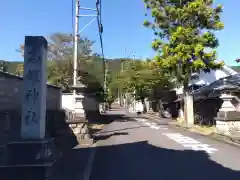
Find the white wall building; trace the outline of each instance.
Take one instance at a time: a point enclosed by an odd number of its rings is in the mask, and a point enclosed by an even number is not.
[[[195,84],[198,85],[208,85],[222,78],[239,73],[229,67],[225,65],[224,65],[222,69],[216,70],[212,70],[208,73],[206,73],[203,71],[202,70],[199,74],[199,78],[197,79],[191,80],[189,83],[189,85]],[[183,87],[179,88],[175,88],[177,95],[183,94]]]

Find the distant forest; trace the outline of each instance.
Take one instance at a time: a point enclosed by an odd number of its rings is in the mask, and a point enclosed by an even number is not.
[[[109,72],[116,72],[120,71],[121,67],[121,62],[122,60],[127,61],[133,61],[133,59],[119,58],[117,59],[108,59],[108,66]],[[6,71],[13,74],[16,74],[17,69],[19,66],[19,65],[23,64],[23,62],[13,61],[8,61],[0,60],[0,66],[4,64],[5,68],[6,66]],[[240,66],[230,66],[232,69],[238,72],[240,72]]]
[[[16,74],[16,72],[19,66],[20,66],[24,63],[23,62],[15,61],[8,61],[0,60],[0,66],[1,70],[3,70],[3,66],[6,70],[4,71],[14,74]],[[121,67],[121,62],[122,60],[126,61],[131,60],[133,59],[119,58],[117,59],[108,59],[108,68],[110,72],[115,72],[120,71]]]

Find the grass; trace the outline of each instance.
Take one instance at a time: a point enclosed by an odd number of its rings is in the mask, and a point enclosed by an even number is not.
[[[216,132],[216,128],[213,126],[205,126],[195,125],[193,129],[194,129],[206,135],[209,135]]]
[[[209,135],[216,132],[216,130],[215,126],[211,126],[199,125],[194,125],[190,127],[188,127],[189,130],[193,132],[197,132],[201,133],[205,135]],[[184,120],[183,118],[179,118],[176,120],[178,121],[173,124],[179,124],[177,125],[184,127],[182,126],[186,125]]]
[[[204,135],[212,138],[216,140],[222,141],[229,144],[233,145],[233,144],[238,146],[239,148],[240,146],[240,138],[234,138],[224,135],[218,134],[215,126],[198,125],[194,125],[189,127],[185,125],[184,119],[179,119],[178,117],[177,122],[172,122],[171,124],[188,129],[188,131]]]
[[[177,118],[177,122],[181,124],[184,124],[184,118]]]

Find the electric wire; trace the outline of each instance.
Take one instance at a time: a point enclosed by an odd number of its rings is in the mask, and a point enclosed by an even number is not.
[[[97,16],[98,32],[100,41],[101,51],[101,55],[103,63],[104,75],[104,90],[106,94],[107,86],[106,88],[107,84],[106,85],[107,78],[107,71],[106,73],[107,67],[106,62],[104,54],[103,37],[102,38],[103,33],[102,16],[102,2],[101,0],[97,0],[96,3]]]
[[[97,0],[96,2],[97,16],[98,29],[100,41],[101,49],[101,54],[104,61],[105,61],[104,55],[103,40],[102,36],[103,32],[102,18],[101,14],[102,16],[101,10],[102,12],[102,2],[101,0]]]

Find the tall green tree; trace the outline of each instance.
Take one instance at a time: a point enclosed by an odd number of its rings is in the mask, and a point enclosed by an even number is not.
[[[48,60],[61,60],[63,59],[67,56],[72,56],[73,52],[73,38],[71,34],[65,33],[54,33],[47,37],[46,38],[48,42],[48,57],[47,55]],[[80,38],[78,41],[78,50],[79,56],[87,56],[93,53],[92,50],[92,46],[94,43],[94,41],[92,41],[85,37],[86,38]],[[21,44],[19,49],[17,51],[21,53],[23,57],[24,51],[24,44]]]
[[[9,66],[9,62],[5,61],[0,61],[0,70],[4,72],[8,72]]]
[[[70,91],[73,81],[73,40],[71,34],[60,33],[56,33],[51,35],[47,38],[48,42],[48,60],[47,67],[48,79],[49,83],[62,87],[65,91]],[[98,91],[101,87],[103,83],[103,62],[101,58],[92,52],[92,46],[95,42],[85,38],[79,39],[78,44],[78,58],[79,76],[83,78],[81,78],[82,83],[86,85],[92,91]],[[24,45],[21,45],[19,50],[23,55],[24,51]],[[18,73],[22,73],[22,69],[19,65]]]
[[[126,92],[134,94],[135,98],[142,101],[143,105],[145,105],[144,100],[146,98],[152,93],[153,88],[157,87],[155,86],[162,87],[167,87],[171,88],[172,86],[170,76],[167,75],[169,74],[164,74],[161,70],[159,66],[159,65],[154,62],[150,61],[146,61],[136,60],[134,61],[130,61],[125,64],[125,68],[124,69],[117,78],[117,80],[113,81],[110,85],[121,88],[123,92]]]
[[[212,0],[144,0],[146,8],[150,11],[152,17],[152,21],[145,21],[144,25],[153,29],[154,33],[156,37],[152,44],[152,48],[157,52],[155,59],[159,64],[162,69],[175,75],[178,81],[183,83],[185,97],[189,96],[188,85],[191,72],[198,72],[201,70],[207,71],[220,68],[224,64],[216,62],[216,49],[219,44],[218,40],[213,32],[224,29],[224,25],[220,20],[220,15],[222,11],[222,5],[215,6]]]

